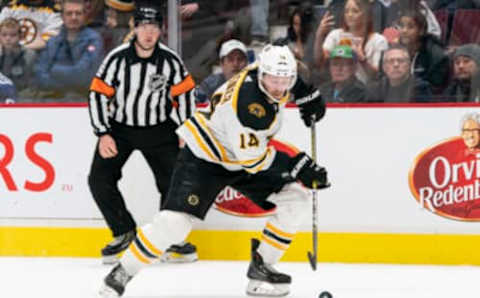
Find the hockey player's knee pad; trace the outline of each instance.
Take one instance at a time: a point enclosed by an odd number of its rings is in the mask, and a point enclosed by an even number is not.
[[[311,192],[307,189],[297,183],[291,183],[284,186],[285,187],[270,200],[277,205],[275,217],[280,224],[285,227],[290,226],[295,229],[299,225],[300,225],[308,214],[311,208]]]
[[[193,218],[189,215],[185,213],[174,211],[167,210],[163,210],[156,214],[153,219],[152,228],[154,230],[154,234],[162,234],[166,243],[167,247],[173,244],[177,244],[185,239],[191,231]]]

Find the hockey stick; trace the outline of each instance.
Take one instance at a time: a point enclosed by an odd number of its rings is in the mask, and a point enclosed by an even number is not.
[[[313,271],[316,271],[317,265],[318,236],[317,227],[317,212],[318,214],[317,205],[317,186],[314,181],[312,192],[313,197],[312,202],[312,234],[313,252],[308,251],[308,258]],[[316,129],[315,125],[316,123],[315,119],[315,115],[312,115],[311,130],[311,155],[314,162],[316,163],[317,159],[316,149]]]

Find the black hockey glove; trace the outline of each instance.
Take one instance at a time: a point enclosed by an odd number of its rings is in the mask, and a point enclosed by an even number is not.
[[[290,176],[295,179],[300,181],[305,187],[319,189],[325,188],[330,186],[328,181],[326,169],[316,164],[309,156],[302,152],[296,156],[290,161],[291,165]]]
[[[295,102],[299,108],[300,114],[302,119],[307,127],[309,127],[312,125],[312,121],[318,122],[320,120],[324,117],[326,110],[326,106],[324,101],[318,89],[313,89],[311,93],[304,97],[296,99]]]

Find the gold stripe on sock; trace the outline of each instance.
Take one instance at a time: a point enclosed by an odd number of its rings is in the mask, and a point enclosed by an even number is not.
[[[139,229],[138,234],[138,238],[147,249],[151,252],[158,257],[162,254],[162,251],[158,249],[147,239],[143,233],[142,229]]]
[[[284,250],[284,251],[288,249],[288,246],[281,244],[272,239],[267,237],[264,234],[263,236],[262,234],[261,239],[270,245],[280,250]]]
[[[283,238],[286,238],[287,240],[291,240],[294,238],[295,234],[285,232],[279,229],[274,226],[269,222],[266,224],[266,228],[270,230],[272,232]]]
[[[137,245],[133,242],[132,242],[129,247],[129,248],[133,254],[137,259],[143,263],[148,264],[152,263],[151,262],[150,260],[143,256],[136,246]]]

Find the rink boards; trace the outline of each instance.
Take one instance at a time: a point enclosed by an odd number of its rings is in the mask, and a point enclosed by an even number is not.
[[[435,106],[387,105],[336,106],[332,105],[322,122],[317,125],[318,162],[328,169],[332,188],[318,192],[319,218],[319,260],[331,262],[364,262],[454,264],[480,264],[480,257],[474,252],[480,243],[475,188],[478,178],[475,158],[463,157],[462,142],[459,138],[462,116],[479,108],[472,105],[443,105]],[[99,256],[99,250],[110,236],[88,190],[87,177],[96,139],[91,132],[87,107],[80,106],[16,107],[3,106],[0,110],[0,255],[59,256]],[[190,239],[198,246],[200,257],[206,259],[244,260],[248,258],[248,239],[259,234],[265,220],[233,217],[212,209],[204,222],[197,223]],[[153,178],[141,156],[135,153],[126,165],[120,186],[125,195],[128,205],[139,225],[148,222],[157,210],[159,198],[154,185]],[[310,152],[310,133],[300,120],[296,108],[286,108],[284,125],[277,138]],[[284,260],[305,261],[307,250],[311,250],[311,220],[308,215]],[[432,151],[437,143],[448,144],[436,151]],[[437,154],[424,162],[430,152]],[[456,147],[447,142],[456,139]]]

